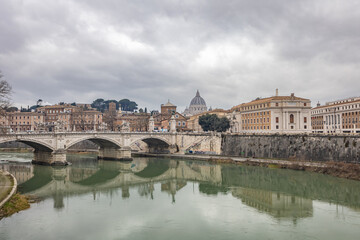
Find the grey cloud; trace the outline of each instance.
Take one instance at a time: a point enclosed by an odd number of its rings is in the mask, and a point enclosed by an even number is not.
[[[113,99],[130,98],[149,108],[156,108],[169,99],[183,109],[188,104],[198,88],[209,106],[227,108],[260,96],[265,97],[273,94],[275,88],[280,88],[280,93],[287,94],[294,92],[300,96],[311,98],[313,102],[330,100],[358,94],[360,86],[359,50],[360,6],[356,1],[250,1],[214,1],[117,1],[113,0],[95,1],[47,1],[1,1],[0,6],[1,21],[0,26],[0,68],[15,90],[13,98],[15,103],[31,105],[40,97],[45,100],[54,103],[61,101],[72,102],[89,102],[99,97]]]

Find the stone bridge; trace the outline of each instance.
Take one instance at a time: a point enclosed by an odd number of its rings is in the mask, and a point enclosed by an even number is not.
[[[192,150],[207,151],[220,154],[221,148],[221,136],[213,133],[179,133],[175,132],[171,133],[143,132],[52,132],[48,133],[21,133],[0,135],[0,143],[10,142],[15,141],[24,143],[34,148],[34,163],[54,165],[66,165],[66,152],[72,146],[80,142],[87,140],[91,141],[99,146],[98,158],[105,159],[115,159],[122,160],[131,159],[131,150],[145,150],[138,146],[146,145],[146,151],[152,153],[183,153],[187,150]]]

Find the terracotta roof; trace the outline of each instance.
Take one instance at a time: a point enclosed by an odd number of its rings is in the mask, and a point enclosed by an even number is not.
[[[42,115],[42,113],[36,112],[9,112],[6,114],[11,115]]]
[[[250,102],[240,104],[235,106],[231,108],[231,112],[232,111],[240,107],[244,107],[249,106],[266,103],[268,103],[272,101],[294,101],[292,100],[301,101],[309,101],[309,99],[297,97],[295,96],[272,96],[272,97],[257,99]]]
[[[324,105],[317,107],[312,108],[312,110],[317,109],[326,108],[330,108],[334,106],[344,105],[356,103],[360,103],[360,100],[354,100],[356,101],[343,102],[335,104],[325,105]]]
[[[46,106],[38,107],[38,109],[54,108],[76,108],[76,106],[70,105],[48,105],[50,106]]]

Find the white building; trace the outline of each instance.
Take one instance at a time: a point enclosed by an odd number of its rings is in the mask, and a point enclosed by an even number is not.
[[[322,106],[319,104],[311,110],[311,120],[313,132],[318,133],[360,133],[360,97],[354,97],[345,99],[329,102]]]

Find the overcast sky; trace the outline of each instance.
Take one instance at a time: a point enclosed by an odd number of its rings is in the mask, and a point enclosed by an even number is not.
[[[275,94],[275,89],[279,88],[280,95],[288,95],[293,92],[298,96],[312,99],[313,106],[317,103],[360,95],[360,0],[312,0],[308,1],[270,0],[257,1],[253,0],[149,0],[145,1],[97,0],[0,0],[0,69],[5,78],[13,87],[13,103],[17,106],[34,105],[39,98],[51,103],[66,102],[90,103],[97,98],[116,99],[128,98],[149,109],[159,109],[161,103],[166,103],[168,99],[182,110],[188,105],[198,89],[209,106],[228,109],[235,105],[261,97],[267,97]]]

